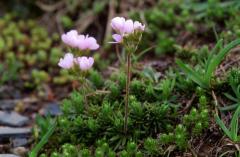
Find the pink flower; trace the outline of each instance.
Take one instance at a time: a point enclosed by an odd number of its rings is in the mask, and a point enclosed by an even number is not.
[[[93,66],[94,60],[92,57],[88,57],[84,56],[82,57],[80,57],[76,58],[75,62],[77,63],[75,64],[78,64],[80,69],[84,71],[88,70],[89,69]]]
[[[126,20],[124,26],[124,33],[129,34],[133,33],[134,31],[134,24],[132,20]]]
[[[115,41],[116,42],[111,42],[114,43],[121,43],[123,39],[124,36],[128,36],[128,35],[132,34],[137,31],[144,31],[145,27],[145,25],[144,25],[138,21],[134,21],[130,19],[126,20],[125,18],[121,17],[117,17],[113,18],[111,22],[111,27],[118,33],[113,35],[112,36]]]
[[[73,54],[69,53],[65,54],[64,58],[60,58],[60,60],[58,64],[61,68],[65,69],[69,69],[73,67],[74,63],[74,58]]]
[[[131,20],[125,20],[125,18],[121,17],[116,17],[112,19],[111,24],[112,27],[116,32],[121,34],[122,35],[132,33],[134,30],[133,21]]]
[[[125,18],[121,17],[116,17],[112,19],[111,22],[111,27],[117,32],[123,34],[124,32],[124,30],[125,20],[126,22]]]
[[[138,21],[134,21],[130,19],[127,20],[123,17],[116,17],[112,19],[111,24],[112,28],[118,33],[122,35],[127,34],[133,33],[134,31],[139,30],[144,31],[145,27],[145,25],[144,25]]]
[[[99,44],[98,46],[96,39],[92,37],[88,37],[88,35],[84,36],[85,35],[79,35],[77,31],[76,30],[72,30],[68,32],[67,33],[62,35],[61,37],[63,42],[68,45],[74,48],[79,48],[81,50],[95,50],[99,48]]]
[[[78,32],[75,30],[71,30],[65,34],[62,34],[61,38],[64,43],[74,48],[78,46]]]
[[[79,40],[78,43],[78,48],[81,50],[88,50],[86,49],[91,50],[95,50],[99,48],[99,44],[98,46],[96,39],[92,37],[88,37],[88,35],[84,36],[85,35],[79,35],[78,40]]]
[[[137,30],[144,31],[145,27],[145,25],[144,25],[138,21],[135,21],[134,24],[134,30]]]

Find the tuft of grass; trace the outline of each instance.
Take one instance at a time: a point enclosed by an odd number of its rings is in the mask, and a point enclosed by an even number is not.
[[[177,64],[183,71],[187,76],[201,87],[206,89],[210,89],[212,87],[211,82],[212,76],[216,69],[225,57],[230,51],[232,49],[238,45],[240,44],[240,39],[235,40],[228,44],[223,48],[222,49],[223,41],[224,40],[220,39],[208,57],[204,67],[203,73],[201,73],[198,71],[196,71],[192,68],[182,62],[181,60],[177,59],[176,62]],[[219,49],[219,53],[217,53],[218,51]]]
[[[53,134],[56,127],[56,123],[57,124],[55,120],[54,122],[49,128],[46,133],[41,139],[39,142],[32,150],[29,154],[29,157],[37,157],[37,156],[39,152],[48,141],[50,136]]]
[[[239,124],[238,125],[239,121],[240,109],[240,104],[237,105],[239,105],[234,114],[233,115],[232,120],[231,120],[229,128],[227,128],[227,127],[221,119],[220,119],[218,115],[215,115],[215,118],[216,122],[221,128],[225,134],[226,135],[234,142],[239,142],[240,140],[240,136],[238,135],[239,127],[238,128]]]

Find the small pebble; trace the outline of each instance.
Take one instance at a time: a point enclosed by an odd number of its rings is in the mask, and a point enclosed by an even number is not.
[[[31,128],[21,128],[5,127],[0,127],[0,140],[1,138],[14,137],[25,137],[30,135],[31,133]]]
[[[10,126],[22,126],[28,123],[29,122],[29,118],[25,116],[23,116],[21,115],[16,112],[8,112],[0,111],[0,124]]]
[[[40,114],[45,115],[45,116],[49,114],[49,115],[53,116],[57,116],[62,114],[60,107],[58,103],[51,103],[47,104],[44,108],[40,110]]]
[[[12,142],[13,147],[16,148],[14,147],[26,146],[28,144],[28,140],[25,138],[15,138],[11,140]]]
[[[0,157],[21,157],[13,154],[0,154]]]
[[[0,103],[0,109],[5,110],[10,110],[14,109],[14,108],[16,105],[17,104],[13,101],[7,100],[1,100]]]
[[[28,151],[25,147],[17,147],[12,149],[12,153],[13,153],[22,157],[26,155]]]

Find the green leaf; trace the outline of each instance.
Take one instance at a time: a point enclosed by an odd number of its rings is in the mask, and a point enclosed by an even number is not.
[[[160,78],[160,74],[153,69],[153,68],[149,66],[149,67],[144,68],[143,73],[142,71],[143,76],[148,78],[153,82],[158,82],[159,78]]]
[[[56,127],[56,123],[57,124],[55,121],[52,126],[50,126],[48,131],[47,132],[42,138],[40,141],[33,149],[29,154],[29,157],[37,157],[38,153],[43,146],[47,143],[49,138],[53,133]]]
[[[151,50],[157,46],[154,46],[156,45],[152,46],[148,48],[147,48],[139,53],[139,54],[135,56],[136,55],[133,55],[133,59],[134,61],[138,61],[143,55]]]
[[[111,141],[112,142],[117,140],[120,139],[120,136],[118,135],[114,136],[108,141]]]
[[[237,108],[238,104],[232,104],[234,105],[230,105],[225,107],[220,107],[220,111],[227,111],[232,110],[236,108]]]
[[[240,99],[240,85],[238,85],[236,91],[236,93],[235,93],[239,101]]]
[[[179,67],[187,74],[190,79],[192,79],[192,80],[203,88],[208,88],[208,87],[204,82],[204,81],[200,75],[198,74],[200,73],[198,73],[186,65],[180,60],[177,59],[176,62]]]
[[[236,88],[237,85],[233,83],[230,83],[231,86],[234,93],[237,97],[237,99],[239,95],[238,88],[237,86]]]
[[[217,67],[222,61],[226,55],[230,52],[230,50],[240,44],[240,39],[238,39],[233,41],[227,45],[212,59],[211,60],[208,66],[204,80],[207,81],[208,84],[210,84],[210,80],[213,73]]]
[[[215,46],[211,51],[206,63],[205,70],[206,72],[212,59],[214,55],[215,54],[216,54],[218,50],[222,47],[223,41],[224,40],[220,39]]]
[[[235,102],[238,102],[238,99],[227,93],[224,93],[225,96],[229,99]]]
[[[238,125],[238,119],[240,112],[240,105],[238,104],[239,105],[233,116],[230,124],[230,128],[232,136],[233,139],[231,139],[235,142],[237,142],[238,138],[238,128],[239,130]]]
[[[230,138],[232,137],[230,132],[226,127],[222,120],[220,119],[218,115],[215,115],[215,119],[217,124],[219,125],[226,135]]]

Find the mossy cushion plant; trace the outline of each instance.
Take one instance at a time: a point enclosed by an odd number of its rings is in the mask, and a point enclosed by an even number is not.
[[[59,36],[56,32],[49,35],[47,29],[39,25],[36,20],[30,19],[23,20],[18,18],[14,13],[10,13],[4,15],[0,20],[0,57],[1,61],[0,68],[0,75],[4,77],[0,77],[0,84],[8,84],[14,81],[21,85],[21,89],[37,89],[41,92],[42,85],[48,83],[58,84],[63,84],[69,82],[70,78],[66,75],[64,75],[64,70],[60,70],[57,68],[57,64],[62,54],[62,50],[60,48],[59,40]],[[52,75],[55,75],[54,79],[50,79]],[[24,82],[23,84],[20,82]]]
[[[126,52],[126,63],[108,78],[103,79],[101,74],[93,69],[94,63],[94,58],[88,56],[90,51],[100,48],[95,38],[78,34],[75,30],[70,31],[62,36],[62,41],[72,48],[72,51],[68,53],[59,61],[58,65],[62,68],[66,69],[68,73],[79,82],[79,87],[74,90],[68,98],[64,99],[61,106],[63,114],[54,121],[47,119],[41,121],[40,130],[43,126],[44,133],[39,143],[33,149],[29,156],[33,157],[39,154],[43,157],[45,156],[58,157],[58,156],[75,157],[79,156],[84,157],[96,156],[97,157],[111,156],[130,157],[153,156],[165,156],[181,154],[185,152],[190,152],[194,155],[196,155],[192,148],[192,140],[200,138],[204,131],[208,130],[215,115],[216,121],[233,143],[239,141],[238,132],[238,125],[239,107],[235,112],[229,129],[228,130],[217,114],[219,108],[214,90],[229,82],[225,77],[220,82],[214,74],[214,73],[221,62],[232,49],[240,44],[239,38],[223,46],[223,40],[219,40],[211,51],[204,49],[204,55],[195,60],[196,68],[193,69],[186,65],[181,60],[176,60],[177,67],[169,68],[163,78],[157,76],[151,68],[142,70],[136,69],[132,65],[137,64],[131,61],[136,52],[144,34],[145,26],[139,22],[121,17],[116,17],[111,22],[111,27],[117,32],[113,36],[114,41],[110,43],[122,45]],[[238,82],[232,71],[231,76],[236,79],[231,79],[229,87],[233,86],[233,82]],[[238,88],[233,88],[237,98],[238,96]],[[48,130],[44,124],[52,125]],[[231,97],[227,93],[225,97]],[[238,153],[234,149],[234,153]]]

